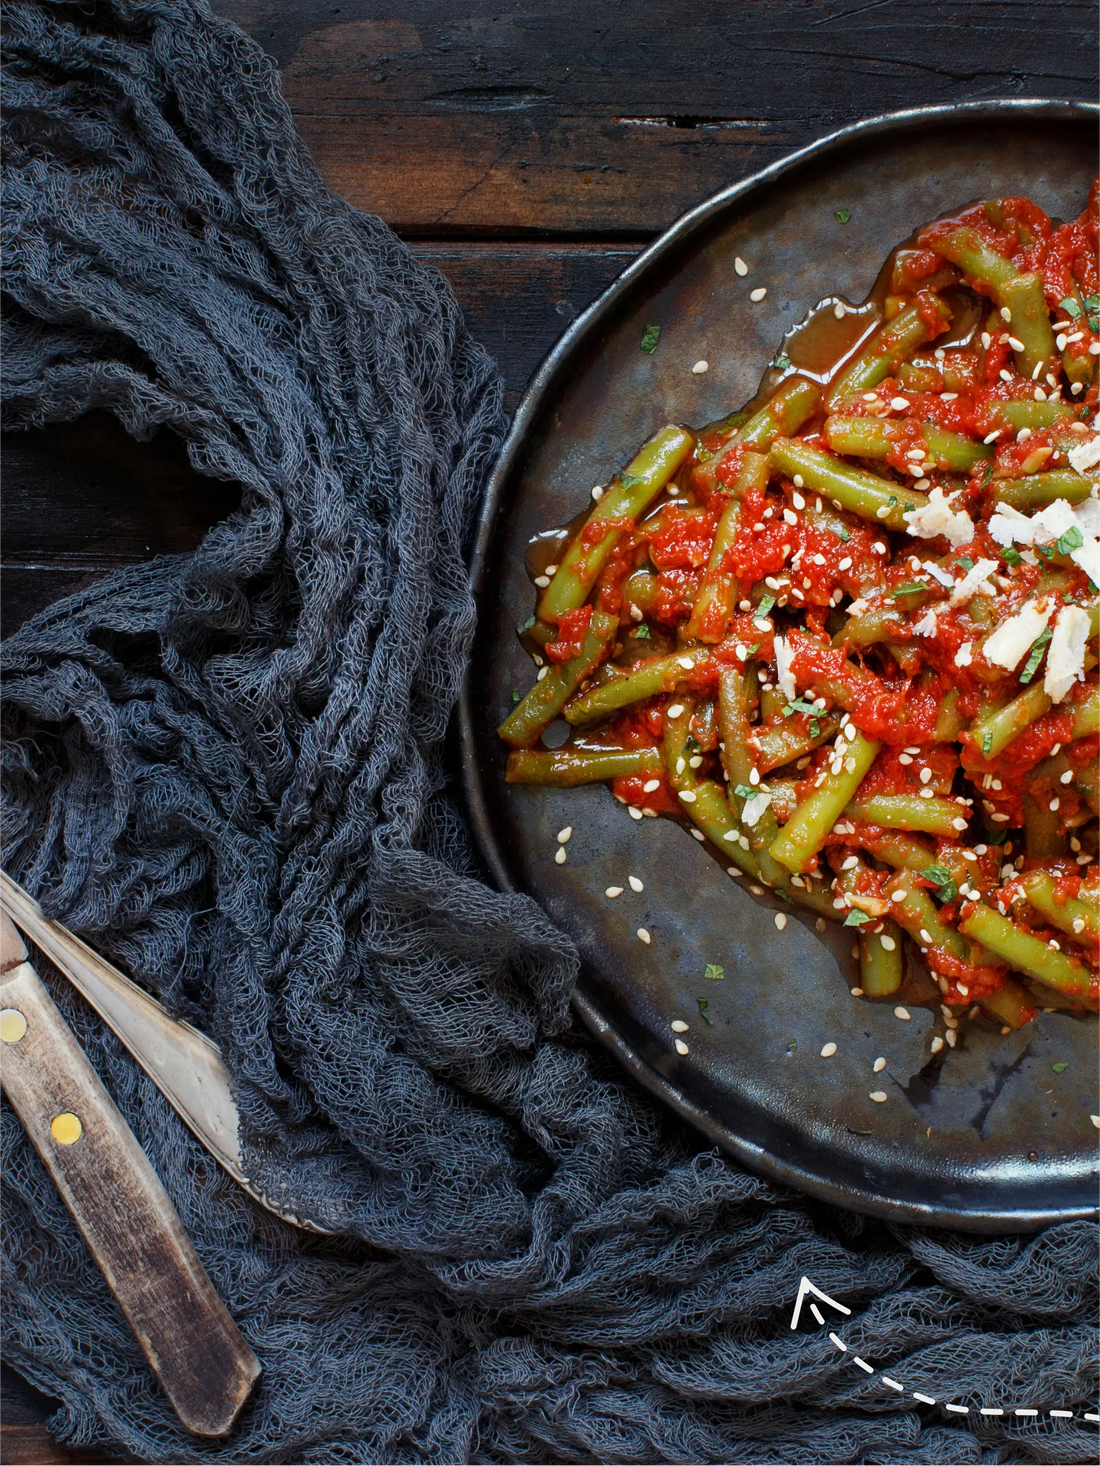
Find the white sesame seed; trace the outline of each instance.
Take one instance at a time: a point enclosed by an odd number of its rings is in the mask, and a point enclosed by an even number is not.
[[[931,1053],[937,1053],[944,1047],[944,1041],[941,1036],[936,1035],[931,1039],[930,1046]]]
[[[666,711],[666,716],[673,719],[679,718],[683,714],[684,710],[683,705],[677,703],[669,706]]]
[[[908,399],[900,396],[895,396],[891,401],[890,405],[892,409],[900,411],[906,409],[910,404]]]
[[[1016,436],[1016,440],[1018,443],[1027,441],[1032,435],[1032,430],[1028,427],[1025,426],[1019,430]]]
[[[767,287],[757,287],[750,292],[749,298],[754,303],[759,303],[765,298],[767,291]]]
[[[851,568],[852,562],[851,557],[845,557],[839,562],[838,569],[842,571]]]
[[[896,940],[891,936],[883,934],[880,938],[880,944],[884,950],[893,951],[896,949]]]
[[[907,753],[903,753],[898,756],[899,763],[906,765],[911,765],[913,761],[913,756]]]
[[[689,1047],[687,1043],[681,1039],[677,1038],[674,1042],[675,1051],[682,1056],[686,1056],[689,1052]]]
[[[894,1009],[894,1016],[903,1021],[908,1021],[911,1016],[908,1010],[903,1006],[898,1005]]]
[[[542,681],[547,676],[550,670],[549,666],[542,666],[537,673],[536,681]]]
[[[634,875],[628,876],[628,884],[631,890],[636,893],[640,893],[645,889],[642,881]]]
[[[709,363],[704,359],[699,359],[693,366],[691,370],[693,374],[700,375],[708,371],[709,367]]]
[[[1071,769],[1064,772],[1060,777],[1060,782],[1064,785],[1071,783],[1073,778],[1073,770]]]
[[[1080,934],[1085,928],[1085,922],[1083,917],[1077,915],[1071,923],[1073,932],[1076,934]]]
[[[634,805],[628,805],[628,812],[631,818],[639,822],[643,817],[642,811]]]
[[[882,1091],[871,1091],[869,1097],[874,1103],[885,1103],[887,1099],[886,1093]]]
[[[1059,809],[1060,801],[1058,798],[1053,798],[1049,803],[1048,808],[1051,812],[1055,812]]]
[[[565,844],[571,839],[573,832],[573,826],[567,826],[559,831],[556,838],[559,844]]]
[[[751,768],[748,777],[750,785],[754,786],[758,785],[760,781],[760,777],[759,773],[755,768]]]
[[[744,277],[748,274],[749,268],[745,261],[740,256],[736,256],[734,263],[735,273],[740,277]]]
[[[858,998],[864,996],[864,991],[860,986],[855,986],[850,989],[850,995]]]
[[[956,1047],[958,1035],[956,1029],[949,1029],[946,1035],[946,1041],[948,1046],[952,1048]]]
[[[604,489],[602,486],[595,486],[590,491],[592,500],[598,502],[603,497]]]
[[[550,577],[545,574],[535,577],[534,582],[535,585],[540,588],[546,588],[550,583]]]
[[[873,391],[862,393],[864,402],[875,402],[878,400],[877,393]]]
[[[1016,337],[1010,336],[1008,339],[1008,345],[1016,352],[1021,352],[1025,349],[1023,343]]]
[[[564,847],[560,847],[556,850],[554,858],[556,864],[562,865],[566,863],[567,853]]]
[[[921,798],[929,799],[934,797],[934,790],[924,787],[918,791]]]
[[[791,509],[784,509],[783,514],[783,518],[788,524],[795,525],[799,522],[797,516]]]
[[[1011,323],[1012,318],[1012,314],[1009,307],[1001,307],[999,313],[1002,320],[1006,323]]]
[[[682,790],[677,793],[680,800],[689,804],[696,802],[696,793],[690,790]]]
[[[880,519],[885,519],[889,515],[889,508],[886,506],[882,506],[876,510],[876,517]]]
[[[795,488],[800,489],[804,487],[804,480],[801,474],[795,473],[792,478],[792,482]]]
[[[932,770],[926,766],[920,772],[919,777],[921,784],[926,784],[930,782],[932,778]]]
[[[846,871],[854,868],[858,866],[859,860],[857,856],[853,855],[846,858],[841,865],[841,870]]]
[[[984,437],[983,442],[986,445],[992,444],[1000,438],[1003,430],[995,430]]]
[[[624,887],[612,885],[605,889],[605,896],[610,899],[615,899],[623,893]]]
[[[952,820],[952,827],[958,831],[962,831],[966,829],[968,822],[960,817]]]
[[[873,1068],[873,1072],[878,1073],[882,1071],[886,1066],[886,1062],[885,1058],[880,1056],[874,1061]]]
[[[887,547],[882,541],[874,541],[871,548],[874,553],[883,554],[887,554]]]
[[[693,668],[695,664],[694,659],[690,656],[682,656],[677,658],[677,662],[680,667],[689,670]]]
[[[1090,1115],[1090,1119],[1096,1129],[1100,1130],[1100,1115]]]
[[[777,929],[781,931],[786,927],[788,918],[783,912],[777,912],[774,917],[774,923]]]
[[[828,1042],[820,1049],[820,1056],[826,1058],[832,1057],[837,1051],[837,1044],[834,1042]]]
[[[678,1033],[684,1033],[689,1031],[689,1024],[685,1021],[681,1019],[676,1019],[671,1022],[670,1026],[673,1032]]]
[[[648,946],[652,940],[651,935],[648,930],[643,927],[639,927],[636,934],[639,940]]]
[[[705,842],[706,837],[702,831],[696,828],[692,828],[689,832],[692,837],[699,842]]]
[[[660,778],[654,778],[645,782],[643,786],[643,792],[648,793],[654,792],[660,788]]]

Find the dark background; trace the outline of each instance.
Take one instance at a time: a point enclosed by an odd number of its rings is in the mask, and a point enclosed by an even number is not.
[[[910,0],[692,0],[510,0],[343,0],[214,0],[214,10],[238,22],[276,58],[300,130],[329,186],[363,209],[379,214],[450,278],[475,335],[493,352],[505,377],[510,408],[558,334],[656,234],[705,196],[852,120],[902,108],[1003,97],[1096,98],[1097,11],[1091,0],[972,0],[949,4]],[[2,631],[6,635],[41,607],[119,566],[194,547],[210,524],[234,507],[235,488],[197,476],[170,435],[137,446],[103,415],[3,441]],[[107,1461],[54,1446],[45,1430],[50,1404],[7,1370],[3,1380],[0,1462]]]

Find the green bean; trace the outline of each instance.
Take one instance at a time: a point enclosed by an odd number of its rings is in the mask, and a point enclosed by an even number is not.
[[[835,415],[828,418],[824,432],[825,441],[835,453],[880,459],[886,458],[895,448],[917,446],[910,433],[900,432],[898,424],[871,417],[854,417]],[[969,473],[978,462],[994,458],[994,448],[926,422],[920,425],[920,430],[930,462],[926,466],[935,466],[941,469]]]
[[[802,443],[779,438],[771,447],[770,457],[773,464],[790,477],[799,476],[804,485],[838,503],[842,508],[890,529],[903,532],[908,528],[904,513],[928,505],[927,496],[905,485],[896,484],[841,462],[830,454]]]
[[[718,675],[719,711],[719,729],[722,764],[731,786],[748,785],[755,766],[749,743],[751,728],[749,697],[750,677],[756,676],[748,663],[743,673],[734,667],[723,667]]]
[[[896,636],[906,622],[896,607],[870,608],[864,615],[849,617],[845,625],[832,639],[833,647],[868,646],[887,641]]]
[[[1036,1017],[1035,1001],[1022,986],[1005,974],[1002,987],[990,994],[979,997],[977,1001],[982,1009],[1004,1026],[1019,1029]]]
[[[650,571],[638,570],[627,577],[622,586],[623,605],[625,614],[624,619],[630,618],[631,608],[636,607],[643,616],[651,611],[655,605],[660,586],[658,575]]]
[[[1057,498],[1065,498],[1066,503],[1079,504],[1093,492],[1093,485],[1078,474],[1071,474],[1068,469],[1056,469],[1048,474],[1025,474],[1023,478],[994,478],[990,485],[994,504],[1008,504],[1009,509],[1019,509],[1022,513],[1037,509],[1046,509],[1047,504],[1053,504]]]
[[[1090,972],[1078,959],[1049,946],[1047,942],[982,903],[973,903],[968,913],[959,923],[961,933],[979,942],[989,951],[1006,962],[1013,968],[1062,993],[1077,998],[1087,998],[1092,980]]]
[[[940,919],[938,910],[926,890],[915,884],[915,874],[904,869],[890,882],[891,912],[897,922],[916,939],[923,952],[930,948],[940,948],[959,960],[973,962],[972,949],[960,932]],[[902,897],[899,902],[892,899],[900,892]]]
[[[780,725],[754,731],[754,743],[758,751],[757,766],[762,775],[810,752],[832,738],[838,726],[836,719],[826,715],[808,719],[796,714],[789,717]],[[815,721],[819,730],[815,734],[811,731]]]
[[[859,835],[862,844],[881,862],[895,868],[922,871],[935,863],[937,858],[935,848],[930,842],[925,841],[910,833],[884,829],[880,835]]]
[[[1096,687],[1089,688],[1089,695],[1082,700],[1074,704],[1074,722],[1072,732],[1073,739],[1095,736],[1100,730],[1100,699],[1096,695]]]
[[[1040,402],[1029,399],[993,402],[989,406],[988,415],[997,427],[1017,432],[1026,427],[1034,431],[1050,428],[1064,422],[1076,420],[1080,414],[1076,405],[1058,400]]]
[[[1094,758],[1090,763],[1075,771],[1073,782],[1076,789],[1082,794],[1094,813],[1100,814],[1100,763]]]
[[[694,800],[683,805],[689,817],[717,849],[727,856],[747,874],[758,880],[763,880],[757,856],[741,842],[745,837],[727,800],[724,789],[712,780],[694,782],[690,792],[694,793]]]
[[[931,833],[946,838],[957,838],[961,829],[966,829],[968,807],[945,798],[935,797],[924,799],[918,793],[890,795],[869,795],[851,800],[845,811],[846,815],[857,820],[878,825],[884,828]]]
[[[988,759],[995,758],[1031,723],[1047,712],[1052,705],[1052,699],[1044,692],[1042,682],[1031,685],[1005,706],[991,710],[972,723],[968,735],[977,750]]]
[[[903,963],[901,930],[892,919],[886,917],[882,919],[883,932],[871,932],[860,929],[859,938],[860,984],[865,995],[872,998],[886,996],[896,992],[901,987],[903,976]]]
[[[1029,904],[1053,926],[1082,941],[1100,936],[1100,915],[1095,908],[1071,896],[1059,897],[1054,878],[1048,872],[1036,870],[1023,875],[1020,883]]]
[[[514,751],[508,755],[506,782],[546,785],[557,787],[572,787],[585,783],[605,781],[615,777],[633,775],[658,776],[665,772],[660,751],[654,748],[583,747],[569,747],[551,751],[535,750]]]
[[[706,661],[711,654],[699,655],[684,651],[645,660],[634,670],[593,687],[565,707],[564,716],[571,724],[580,725],[644,699],[672,690],[690,674],[692,667]]]
[[[818,410],[821,399],[820,387],[804,377],[795,376],[785,380],[767,403],[756,412],[736,434],[735,442],[747,448],[766,451],[777,436],[790,437]]]
[[[1014,350],[1015,364],[1021,375],[1030,378],[1040,364],[1053,364],[1057,356],[1041,275],[1037,272],[1028,272],[1017,276],[1000,288],[999,303],[1009,311],[1011,318],[1010,328],[1014,338],[1020,342],[1022,350]]]
[[[737,577],[722,564],[735,541],[740,527],[743,494],[756,490],[763,492],[767,485],[768,461],[765,455],[747,450],[733,486],[733,497],[724,510],[718,524],[707,568],[684,635],[687,640],[720,641],[725,634],[734,609],[738,587]]]
[[[997,292],[1020,274],[1013,264],[984,240],[976,230],[968,226],[960,226],[943,237],[930,241],[929,247],[958,266],[969,277],[987,283],[997,300]]]
[[[870,390],[895,371],[901,362],[920,346],[946,328],[951,319],[950,310],[940,299],[934,298],[940,321],[939,330],[930,329],[917,306],[913,305],[901,311],[893,320],[882,324],[859,354],[827,388],[826,405],[831,411],[845,394]]]
[[[585,600],[627,523],[634,521],[674,475],[694,446],[693,436],[683,428],[669,425],[650,438],[589,514],[582,529],[575,535],[539,603],[539,619],[555,623],[563,612],[579,607]]]
[[[618,617],[594,611],[585,636],[581,653],[558,666],[550,666],[545,676],[533,686],[520,703],[498,729],[499,736],[514,747],[529,745],[557,715],[583,679],[589,675],[605,654],[618,629]]]
[[[957,689],[950,689],[944,696],[938,708],[932,736],[933,742],[955,742],[966,727],[967,720],[959,709],[959,695]]]
[[[839,774],[827,773],[824,782],[807,796],[773,842],[769,850],[775,859],[792,871],[802,873],[813,865],[818,852],[826,842],[834,824],[852,797],[874,760],[881,745],[866,739],[857,732],[856,739],[847,745],[843,769]]]
[[[1059,812],[1050,810],[1048,799],[1037,800],[1026,792],[1022,800],[1024,818],[1026,853],[1032,858],[1055,858],[1064,854],[1066,850],[1066,836],[1061,827]]]

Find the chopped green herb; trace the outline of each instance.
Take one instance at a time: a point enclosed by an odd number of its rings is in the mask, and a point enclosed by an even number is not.
[[[1085,308],[1090,314],[1100,310],[1100,295],[1093,294],[1088,296],[1083,297],[1083,304]]]
[[[697,998],[697,1001],[700,1017],[708,1026],[714,1026],[713,1022],[708,1013],[708,1000],[704,998]]]
[[[643,481],[641,476],[628,473],[621,473],[618,477],[620,483],[623,488],[630,489]]]
[[[1052,547],[1036,543],[1034,547],[1041,557],[1049,561],[1054,557],[1054,551]]]
[[[847,224],[851,218],[851,211],[845,207],[838,210],[834,211],[834,216],[841,225]]]
[[[754,797],[759,791],[755,788],[751,786],[743,784],[739,784],[734,787],[734,793],[743,799],[747,800]]]
[[[1019,552],[1012,546],[1010,545],[1003,548],[1000,552],[1002,558],[1010,565],[1015,566],[1022,563],[1022,558]]]
[[[850,539],[850,534],[845,526],[841,526],[833,532],[844,542],[847,543]]]
[[[661,329],[659,325],[649,324],[643,330],[641,342],[641,350],[647,354],[652,354],[660,340]]]
[[[746,658],[751,657],[760,649],[761,644],[759,641],[751,647],[747,649]]]
[[[795,1039],[791,1039],[788,1043],[786,1052],[789,1054],[797,1050],[797,1042]]]
[[[633,630],[633,634],[635,638],[644,640],[651,639],[651,633],[647,624],[642,623]]]
[[[789,716],[797,712],[813,715],[819,714],[821,710],[817,707],[816,703],[798,697],[786,704],[783,709],[784,715]]]
[[[724,972],[724,966],[721,964],[708,963],[705,967],[704,975],[707,980],[723,980],[725,975]]]
[[[530,615],[527,620],[516,628],[518,634],[522,635],[532,628],[536,623],[536,616]]]
[[[962,557],[954,562],[956,565],[966,571],[973,569],[975,561],[968,557]]]
[[[983,755],[988,757],[991,752],[993,735],[992,730],[988,730],[983,734],[982,747]]]
[[[859,927],[866,923],[875,920],[868,913],[857,907],[850,910],[847,915],[843,924],[845,927]]]
[[[942,905],[957,899],[958,889],[949,871],[941,865],[933,865],[921,871],[922,876],[937,886],[936,897]]]
[[[988,485],[991,479],[994,465],[993,460],[988,460],[985,465],[983,476],[980,487],[984,490]]]
[[[1056,543],[1056,549],[1059,555],[1069,555],[1071,551],[1081,548],[1084,543],[1083,534],[1077,525],[1071,525],[1059,538]]]
[[[889,594],[891,598],[898,598],[917,593],[923,592],[929,590],[931,586],[926,582],[909,582],[904,585],[891,590]]]
[[[1038,636],[1032,646],[1026,663],[1019,679],[1021,683],[1025,684],[1029,683],[1036,671],[1042,658],[1044,650],[1052,635],[1051,627],[1046,627]]]
[[[1100,333],[1100,315],[1090,313],[1087,319],[1089,328],[1094,334]]]
[[[784,353],[780,351],[772,360],[770,364],[772,368],[780,370],[786,370],[790,368],[792,364],[791,359]]]
[[[1075,299],[1067,297],[1060,301],[1061,308],[1073,319],[1079,318],[1083,313],[1082,309]]]
[[[1069,1066],[1067,1062],[1063,1061],[1052,1063],[1051,1068],[1054,1073],[1060,1074],[1066,1071]]]
[[[888,505],[891,507],[896,507],[898,501],[897,500],[896,496],[892,495],[888,499]]]
[[[755,618],[763,618],[767,616],[776,603],[776,596],[768,594],[762,598],[754,613]]]
[[[518,703],[521,701],[522,695],[518,689],[512,689],[512,699],[513,703]]]

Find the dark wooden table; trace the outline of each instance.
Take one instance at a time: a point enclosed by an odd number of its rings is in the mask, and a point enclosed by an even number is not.
[[[955,0],[746,0],[648,0],[505,0],[342,0],[214,0],[215,9],[241,24],[278,60],[299,128],[328,184],[362,209],[379,214],[451,280],[473,331],[500,362],[511,407],[558,334],[656,234],[705,196],[851,120],[904,107],[1005,97],[1094,98],[1097,15],[1090,0]],[[137,446],[106,416],[93,415],[77,424],[4,439],[2,625],[6,635],[41,607],[119,566],[190,548],[237,501],[234,488],[199,477],[169,434]],[[52,1443],[45,1426],[51,1405],[8,1369],[3,1379],[0,1459],[7,1464],[107,1460],[102,1453],[66,1451]]]

